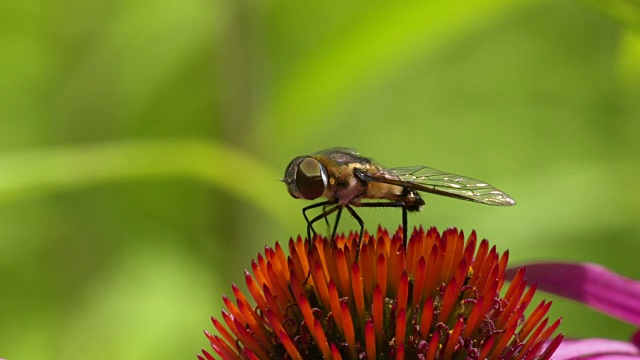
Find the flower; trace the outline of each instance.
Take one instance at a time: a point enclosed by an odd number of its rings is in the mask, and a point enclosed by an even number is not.
[[[478,243],[475,231],[466,240],[462,231],[449,229],[440,234],[435,228],[414,230],[405,252],[401,228],[392,236],[380,227],[375,236],[364,233],[360,254],[355,262],[358,234],[340,235],[332,242],[320,236],[316,237],[309,251],[309,241],[289,239],[289,257],[278,243],[272,248],[267,247],[252,264],[253,275],[245,273],[247,288],[253,299],[254,307],[236,285],[232,286],[235,301],[223,296],[227,310],[222,310],[222,321],[211,318],[219,336],[205,331],[215,353],[221,359],[322,359],[549,359],[562,340],[562,334],[553,336],[561,320],[550,322],[546,315],[552,303],[543,301],[525,318],[525,311],[535,293],[536,287],[527,288],[523,269],[519,271],[506,290],[502,290],[509,253],[501,254],[484,239]],[[212,354],[203,349],[199,359],[214,359]]]
[[[538,263],[525,265],[528,279],[537,283],[539,289],[551,293],[581,302],[593,308],[611,316],[640,327],[640,281],[624,277],[596,264],[588,263]],[[640,331],[636,331],[628,342],[600,338],[564,340],[554,355],[555,360],[584,359],[640,359]],[[507,269],[505,275],[508,279],[517,277],[518,269]]]

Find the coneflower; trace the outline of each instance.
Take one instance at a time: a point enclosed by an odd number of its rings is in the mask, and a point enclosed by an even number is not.
[[[278,242],[273,249],[268,247],[252,263],[252,274],[245,272],[246,285],[253,300],[248,299],[236,285],[232,286],[235,300],[223,296],[226,307],[220,319],[212,318],[217,334],[206,333],[215,355],[203,349],[199,359],[518,359],[549,359],[561,342],[564,335],[554,335],[561,320],[550,321],[546,315],[552,303],[544,301],[527,311],[537,286],[527,287],[524,269],[518,270],[510,284],[503,289],[509,253],[500,253],[485,240],[478,241],[475,231],[466,239],[462,231],[449,229],[440,234],[435,228],[414,230],[404,250],[401,228],[392,236],[384,229],[379,228],[375,236],[364,233],[360,255],[355,262],[358,234],[340,235],[332,242],[320,236],[316,237],[310,250],[308,241],[290,239],[288,244],[289,256]]]

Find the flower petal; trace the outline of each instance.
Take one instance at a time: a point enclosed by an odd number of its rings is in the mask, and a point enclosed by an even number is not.
[[[591,307],[627,322],[640,326],[640,281],[621,276],[599,265],[588,263],[538,263],[525,265],[527,278],[529,283],[537,283],[540,290],[560,295],[567,298],[582,302]],[[518,268],[509,268],[505,274],[507,279],[513,278],[517,272]]]
[[[579,358],[582,359],[604,359],[608,360],[619,359],[640,359],[640,349],[636,346],[628,342],[605,339],[592,338],[594,339],[574,340],[565,339],[553,355],[553,360],[567,360]]]

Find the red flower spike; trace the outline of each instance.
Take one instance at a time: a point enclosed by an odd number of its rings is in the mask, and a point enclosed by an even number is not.
[[[525,347],[531,347],[531,346],[539,341],[539,338],[543,331],[546,327],[548,322],[548,319],[544,319],[540,324],[533,333],[524,344]],[[519,355],[516,359],[521,358]]]
[[[476,302],[471,311],[464,330],[462,335],[465,339],[471,337],[473,331],[480,320],[482,315],[482,311],[484,299],[481,296]]]
[[[267,309],[265,313],[265,316],[269,324],[273,326],[273,329],[272,327],[274,333],[279,334],[280,331],[284,331],[288,335],[294,331],[288,332],[283,328],[289,324],[284,324],[278,320],[278,319],[275,313],[269,309]]]
[[[345,254],[340,248],[337,253],[337,257],[336,260],[338,273],[337,282],[339,292],[342,296],[340,297],[352,297],[351,290],[351,282],[349,278],[350,273]]]
[[[274,252],[274,256],[275,256],[274,260],[279,266],[284,267],[287,265],[287,257],[284,252],[282,246],[278,243],[280,242],[276,242]],[[279,269],[278,269],[285,277],[288,282],[288,276],[288,271],[284,271],[283,272],[281,268]]]
[[[440,312],[438,319],[438,322],[446,322],[451,312],[454,308],[456,304],[456,300],[459,294],[456,290],[457,286],[455,278],[452,278],[446,288],[443,300],[442,301]]]
[[[299,309],[300,313],[301,313],[306,325],[309,327],[309,332],[313,335],[315,335],[315,329],[313,328],[314,320],[313,311],[307,299],[304,295],[300,293],[295,293],[297,294],[296,299]]]
[[[495,337],[494,336],[490,336],[485,342],[482,347],[480,354],[479,359],[487,359],[488,356],[492,348],[495,341]]]
[[[465,246],[465,248],[463,254],[463,258],[466,260],[467,264],[472,264],[473,260],[474,254],[476,251],[477,236],[475,230],[473,230],[470,235]]]
[[[418,250],[422,245],[423,239],[419,237],[414,237],[415,240],[407,244],[407,248],[406,255],[407,253],[406,264],[406,272],[409,274],[415,274],[416,268],[418,262],[418,258],[421,256],[422,252]]]
[[[457,267],[459,263],[462,256],[462,253],[464,241],[464,236],[462,232],[458,233],[456,229],[451,228],[446,231],[443,237],[444,240],[446,236],[446,241],[444,241],[446,247],[445,256],[443,260],[443,266],[442,273],[444,274],[453,272]]]
[[[267,353],[263,350],[258,342],[245,328],[242,322],[241,323],[238,319],[234,319],[234,325],[238,333],[240,334],[239,339],[245,347],[245,351],[249,349],[260,357],[265,358],[267,357]]]
[[[434,303],[432,298],[428,298],[424,303],[422,313],[420,325],[420,334],[423,339],[427,339],[430,332],[431,323],[434,313]]]
[[[258,307],[263,311],[267,308],[267,304],[262,292],[261,288],[251,276],[248,271],[245,271],[245,281],[247,285],[249,291],[256,302]]]
[[[365,327],[365,339],[367,359],[370,360],[376,360],[376,339],[373,322],[372,320],[367,320]]]
[[[280,307],[280,306],[277,302],[275,297],[271,292],[270,288],[265,286],[263,290],[266,300],[267,305],[266,309],[270,309],[274,311],[277,316],[278,316],[280,321],[284,322],[286,320],[285,318],[284,309]]]
[[[212,348],[216,354],[217,353],[222,359],[242,359],[238,356],[239,357],[235,357],[231,354],[226,354],[223,352],[221,350],[217,345],[213,344],[211,344]],[[213,356],[208,353],[205,354],[205,355],[207,359],[215,359]]]
[[[507,305],[498,319],[494,324],[498,327],[503,327],[510,318],[517,305],[518,305],[523,294],[525,289],[526,283],[521,281],[515,288],[509,301]]]
[[[480,293],[480,297],[486,299],[483,305],[482,313],[485,314],[489,312],[493,305],[493,299],[495,299],[498,293],[498,281],[493,281],[490,287],[486,288],[484,292]],[[497,276],[498,271],[495,267],[494,272]]]
[[[489,360],[494,360],[499,358],[501,354],[506,347],[509,342],[511,341],[517,327],[513,326],[510,328],[506,328],[504,333],[497,335],[496,343],[494,344],[494,348],[492,349],[492,353]]]
[[[345,301],[340,301],[341,311],[341,315],[343,319],[344,335],[350,351],[352,360],[357,358],[356,345],[354,327],[347,302]]]
[[[309,252],[304,255],[307,260],[306,260],[311,269],[313,269],[313,264],[319,264],[317,263],[323,264],[323,260],[318,251],[318,248],[314,247]],[[328,270],[323,265],[322,270],[324,273],[324,277],[329,277]],[[312,277],[308,281],[313,281]]]
[[[424,284],[423,289],[424,297],[428,297],[433,296],[436,290],[436,276],[437,272],[436,267],[437,263],[438,249],[436,245],[431,246],[426,268]]]
[[[320,260],[322,261],[323,266],[327,272],[327,278],[334,279],[335,282],[337,282],[339,278],[337,267],[338,265],[337,258],[339,249],[335,243],[331,244],[325,244],[322,248],[324,253],[318,253],[322,255]],[[339,284],[336,284],[338,287],[339,289]]]
[[[296,348],[289,336],[282,330],[278,332],[278,334],[279,338],[287,351],[287,353],[291,359],[296,360],[301,360],[303,359]]]
[[[357,246],[357,241],[351,244],[344,241],[341,246],[345,253],[346,263],[348,264],[352,264],[355,262]],[[368,232],[364,231],[363,235],[363,239],[367,233]]]
[[[236,338],[239,338],[240,336],[237,332],[234,325],[233,316],[230,315],[224,310],[221,311],[222,317],[223,319],[228,328],[229,328]]]
[[[423,293],[425,273],[426,265],[425,259],[422,255],[417,263],[415,270],[414,277],[414,285],[412,299],[412,304],[419,304],[422,298]]]
[[[425,240],[428,242],[424,245],[426,246],[424,250],[428,250],[442,237],[436,227],[430,227],[425,236]]]
[[[462,289],[462,287],[466,282],[467,276],[468,278],[469,268],[465,260],[463,259],[462,258],[455,272],[454,277],[456,280],[457,285],[456,292],[460,293]]]
[[[331,351],[333,359],[334,360],[341,360],[342,358],[340,353],[335,343],[332,343],[331,346]]]
[[[561,317],[555,321],[550,327],[546,328],[540,338],[543,341],[547,341],[560,325],[562,321]]]
[[[354,303],[355,307],[358,317],[358,321],[361,325],[365,323],[365,307],[363,290],[362,279],[360,271],[357,263],[353,263],[351,267],[352,279],[352,290],[354,299]]]
[[[524,272],[519,273],[502,296],[501,289],[509,255],[501,254],[484,239],[478,243],[475,231],[465,240],[464,233],[450,228],[441,235],[433,227],[427,231],[416,229],[404,249],[401,229],[390,236],[386,230],[380,228],[374,237],[365,232],[358,262],[354,263],[358,234],[338,235],[334,241],[318,236],[313,243],[297,238],[288,242],[289,258],[279,244],[265,250],[252,264],[253,276],[245,271],[245,280],[252,299],[245,297],[238,287],[232,286],[235,301],[223,296],[226,309],[222,313],[222,322],[212,318],[213,324],[220,336],[205,333],[215,354],[201,352],[198,359],[310,359],[315,358],[344,359],[453,359],[469,357],[487,359],[549,359],[563,337],[554,334],[560,322],[551,323],[545,318],[551,303],[543,302],[528,315],[526,310],[535,292],[535,287],[527,288]]]
[[[430,360],[436,359],[438,351],[440,347],[440,333],[437,331],[432,334],[432,337],[429,343],[429,345],[425,359]]]
[[[474,286],[479,278],[480,274],[480,270],[482,267],[488,253],[489,245],[487,239],[481,241],[475,256],[472,266],[474,270],[474,275],[468,284]]]
[[[223,295],[223,301],[229,312],[234,318],[240,318],[242,322],[243,320],[244,322],[244,318],[243,316],[235,305],[231,301],[226,295]]]
[[[376,285],[373,296],[372,312],[372,316],[375,330],[375,334],[376,340],[378,344],[382,343],[384,330],[383,325],[383,297],[381,289],[379,285]]]
[[[388,256],[390,252],[390,250],[391,242],[387,233],[382,235],[378,235],[376,242],[375,249],[376,247],[376,259],[380,259],[380,255],[386,259]],[[386,268],[385,270],[385,277],[386,275]]]
[[[487,286],[487,285],[492,283],[494,279],[498,276],[499,272],[499,268],[496,264],[497,258],[496,250],[495,246],[492,247],[487,256],[484,260],[482,266],[478,272],[478,277],[475,283],[469,284],[476,287],[481,293]]]
[[[404,308],[401,308],[398,313],[396,322],[395,337],[396,343],[403,346],[405,337],[407,327],[406,324],[407,324],[406,319],[406,312]]]
[[[298,264],[297,266],[296,264],[292,258],[290,256],[287,261],[287,267],[290,273],[290,277],[293,273],[297,278],[306,278],[306,275],[310,273],[308,272],[303,272],[302,267]]]
[[[249,349],[245,348],[243,352],[245,356],[246,359],[251,360],[262,360],[252,352]]]
[[[557,350],[561,343],[564,338],[564,334],[560,334],[551,341],[547,346],[547,347],[540,357],[540,360],[544,360],[551,359],[551,357],[556,350]]]
[[[397,305],[397,310],[406,310],[407,306],[408,290],[409,284],[407,272],[403,272],[401,276],[400,275],[400,280],[397,292],[398,296]]]
[[[534,310],[529,317],[522,326],[522,327],[519,333],[519,338],[524,338],[528,337],[531,332],[546,314],[551,306],[551,302],[541,301],[539,305]]]
[[[222,324],[216,318],[212,317],[211,317],[212,322],[217,331],[218,331],[227,342],[231,344],[235,342],[235,340],[233,337]],[[208,338],[211,340],[210,333],[206,332]]]
[[[308,264],[304,259],[299,252],[298,241],[301,241],[301,239],[298,235],[297,241],[290,237],[288,244],[289,252],[290,256],[287,258],[293,260],[295,269],[300,272],[304,273],[309,270],[303,268],[304,264]]]
[[[335,284],[332,278],[329,282],[329,294],[330,298],[331,310],[333,317],[340,335],[344,337],[344,331],[343,318],[341,315],[341,308],[339,298]]]
[[[234,295],[236,298],[237,306],[246,321],[251,327],[254,331],[262,333],[264,328],[261,322],[262,320],[260,316],[254,310],[244,295],[237,286],[232,284],[232,288]],[[266,337],[265,339],[260,339],[266,341]]]
[[[208,338],[210,342],[213,342],[214,337],[215,336],[208,332],[209,331],[204,330],[204,333],[207,338]]]
[[[262,255],[263,254],[258,254],[257,263],[253,263],[252,269],[253,269],[255,278],[258,282],[261,287],[267,286],[271,287],[271,283],[269,283],[268,274],[266,273],[267,267],[267,263]]]
[[[331,353],[326,336],[319,320],[315,318],[313,323],[314,331],[313,331],[316,335],[316,341],[322,353],[324,358],[330,358]]]
[[[397,348],[395,358],[397,360],[404,360],[405,356],[405,350],[404,343],[400,343]]]
[[[377,261],[377,265],[376,269],[377,275],[377,284],[379,285],[383,295],[386,296],[387,292],[387,266],[386,257],[382,254],[380,254]]]
[[[532,300],[533,296],[534,296],[537,289],[537,284],[532,284],[529,288],[525,294],[520,302],[519,307],[524,307],[524,308],[528,307]]]
[[[463,330],[464,325],[464,320],[460,318],[456,323],[447,340],[442,357],[442,359],[451,359],[460,336]]]
[[[204,357],[202,357],[198,355],[198,358],[201,360],[212,360],[214,359],[212,355],[211,355],[207,352],[204,350],[202,350]]]
[[[270,288],[274,296],[276,301],[283,310],[288,304],[286,302],[288,290],[288,281],[282,284],[279,277],[279,273],[277,273],[271,263],[268,263],[267,268],[268,277],[271,282]]]
[[[214,336],[214,342],[212,343],[212,347],[216,353],[217,353],[227,359],[240,359],[240,355],[235,352],[232,348],[221,339],[219,337],[215,336]]]
[[[510,285],[505,294],[505,298],[510,298],[518,285],[521,283],[524,277],[524,268],[520,268],[517,273],[512,280]]]
[[[276,351],[271,341],[263,331],[260,324],[257,323],[255,318],[251,314],[249,309],[241,302],[238,303],[238,308],[243,315],[246,323],[245,327],[247,327],[258,341],[261,344],[267,348],[266,350],[270,352],[270,353]]]
[[[498,277],[499,281],[499,285],[498,287],[500,290],[505,280],[505,273],[507,266],[509,256],[509,252],[508,250],[504,252],[500,258],[499,265],[499,269],[500,269]]]
[[[447,257],[447,245],[445,233],[441,238],[437,240],[434,246],[437,250],[437,256],[435,264],[436,273],[435,279],[437,284],[446,283],[446,276],[450,273],[444,269],[445,265],[445,261]]]
[[[364,297],[367,299],[371,299],[376,282],[375,259],[375,248],[369,244],[374,244],[374,241],[368,242],[369,238],[363,240],[359,261],[360,268],[361,270],[364,293]]]
[[[389,256],[387,263],[387,279],[399,279],[404,270],[406,265],[405,256],[405,252],[399,248],[403,248],[403,244],[399,241],[395,241],[396,245],[392,244],[392,250],[396,256]],[[387,282],[387,293],[396,293],[398,290],[396,280],[391,282]]]
[[[320,262],[316,262],[312,273],[310,277],[313,278],[313,283],[315,286],[316,292],[320,300],[325,308],[330,308],[331,304],[330,299],[329,292],[325,275]]]

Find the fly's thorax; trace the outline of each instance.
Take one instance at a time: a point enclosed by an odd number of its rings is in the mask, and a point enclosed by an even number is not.
[[[367,188],[367,183],[362,181],[354,175],[354,169],[361,168],[366,165],[357,163],[347,164],[343,164],[325,160],[323,163],[327,169],[329,176],[328,184],[323,194],[328,200],[342,205],[346,205],[363,196]]]

